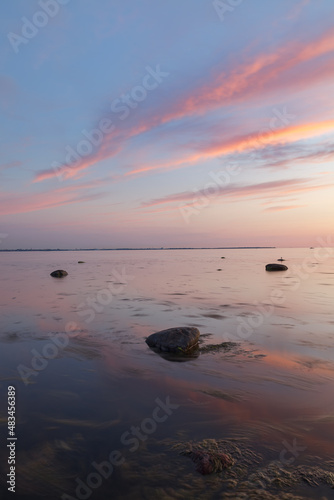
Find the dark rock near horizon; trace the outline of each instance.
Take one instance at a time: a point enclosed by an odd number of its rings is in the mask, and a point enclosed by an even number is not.
[[[286,265],[274,263],[271,263],[266,265],[266,271],[283,271],[288,270],[288,267]]]
[[[58,278],[60,278],[68,275],[68,273],[66,271],[62,270],[57,270],[50,273],[50,276]]]
[[[194,327],[178,327],[176,328],[172,328],[157,332],[151,335],[146,339],[146,343],[152,348],[155,348],[164,352],[176,352],[185,353],[189,352],[198,346],[198,342],[200,335],[200,333],[198,329]]]
[[[81,263],[79,264],[84,263],[85,263],[85,261],[78,261],[78,263]]]

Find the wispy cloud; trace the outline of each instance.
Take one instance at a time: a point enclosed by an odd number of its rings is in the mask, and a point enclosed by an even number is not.
[[[283,206],[274,206],[266,208],[265,211],[282,211],[289,210],[293,209],[300,208],[307,206],[308,205],[287,205]]]
[[[264,148],[269,145],[285,144],[294,142],[323,135],[334,131],[334,120],[329,120],[321,122],[308,123],[290,126],[270,131],[264,135],[259,134],[259,132],[252,133],[241,136],[228,139],[213,140],[209,146],[206,142],[203,146],[198,145],[199,152],[195,152],[184,156],[173,161],[168,161],[141,166],[131,170],[125,175],[133,175],[160,169],[168,169],[193,164],[202,160],[206,160],[237,152],[243,152],[247,150],[260,149]]]
[[[5,163],[0,165],[0,171],[12,168],[21,166],[22,164],[22,162],[20,161],[13,161],[11,162]]]
[[[196,192],[192,191],[186,191],[150,200],[142,203],[140,207],[144,208],[163,204],[192,202],[202,196],[206,198],[210,197],[214,197],[223,201],[227,199],[251,197],[255,199],[259,199],[270,196],[271,199],[304,192],[328,188],[334,186],[329,184],[317,185],[310,184],[310,179],[293,179],[272,181],[249,185],[243,185],[231,184],[228,186],[217,186],[212,194],[204,189]]]
[[[2,193],[0,204],[0,213],[4,215],[24,213],[32,212],[67,205],[95,200],[105,196],[106,192],[89,192],[90,188],[95,187],[100,183],[94,182],[96,183],[89,183],[76,186],[67,186],[56,190],[32,194],[22,197],[22,195],[14,193]],[[87,191],[82,194],[80,194],[82,190]]]
[[[105,159],[116,155],[122,149],[121,145],[114,147],[112,151],[106,147],[108,145],[104,145],[98,152],[86,158],[80,158],[76,161],[71,163],[59,163],[55,162],[55,166],[53,168],[40,171],[36,174],[33,182],[38,182],[57,177],[68,179],[76,179],[81,177],[81,172],[86,169]]]
[[[251,160],[252,166],[264,169],[280,170],[290,168],[297,163],[321,163],[331,161],[334,157],[334,143],[330,140],[321,140],[321,137],[317,142],[313,141],[310,143],[303,141],[288,143],[269,144],[260,149],[252,150]],[[249,155],[247,151],[240,153],[231,153],[225,157],[225,161],[232,164],[236,163],[241,164],[249,164]]]
[[[329,31],[316,39],[290,42],[271,53],[264,52],[253,56],[244,54],[242,63],[208,73],[206,83],[179,91],[174,96],[170,95],[167,102],[155,107],[147,107],[143,113],[138,113],[121,123],[117,130],[105,135],[101,144],[89,157],[83,158],[64,170],[64,177],[69,178],[77,176],[80,171],[85,170],[105,159],[114,157],[121,152],[130,139],[173,121],[196,115],[203,114],[240,102],[249,103],[277,91],[298,90],[312,86],[317,81],[333,78],[334,68],[327,58],[334,52],[334,34]],[[144,173],[160,168],[176,167],[185,163],[193,163],[203,158],[207,158],[252,146],[251,141],[255,144],[257,138],[251,134],[247,137],[236,139],[229,144],[219,145],[212,145],[212,150],[182,158],[156,166],[146,165],[132,169],[130,174]],[[34,181],[42,181],[59,175],[59,169],[49,168],[37,173]],[[310,124],[303,124],[298,126],[301,139],[318,134],[315,123],[307,130]],[[272,135],[272,140],[289,140],[282,130]],[[286,133],[293,134],[293,129],[286,129]],[[296,136],[293,140],[297,140],[298,129],[294,131]]]
[[[300,0],[300,2],[294,5],[293,6],[290,12],[287,17],[290,20],[292,20],[300,16],[300,15],[302,11],[310,2],[310,0]]]
[[[271,53],[263,53],[252,56],[244,56],[244,62],[228,69],[216,70],[214,75],[210,74],[206,83],[197,89],[190,89],[186,98],[175,102],[175,106],[164,117],[162,121],[166,121],[227,106],[242,101],[249,100],[267,95],[280,88],[282,90],[303,88],[312,84],[317,80],[331,77],[334,73],[334,67],[325,59],[318,60],[317,72],[310,72],[310,67],[305,67],[307,76],[306,80],[303,71],[291,73],[289,71],[303,64],[313,62],[321,56],[331,55],[334,50],[334,33],[330,31],[313,40],[288,42]]]
[[[330,142],[330,143],[317,144],[311,146],[298,144],[298,146],[289,148],[284,152],[284,146],[273,151],[271,157],[265,155],[261,158],[265,161],[261,167],[266,168],[279,169],[291,167],[294,163],[321,163],[331,161],[334,157],[334,144]]]

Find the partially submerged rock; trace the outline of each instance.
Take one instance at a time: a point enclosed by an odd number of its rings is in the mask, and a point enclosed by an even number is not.
[[[58,278],[60,278],[68,275],[68,273],[64,270],[57,270],[50,273],[50,276]]]
[[[242,435],[238,435],[227,439],[205,439],[201,441],[171,441],[172,449],[181,455],[189,457],[195,462],[197,471],[203,474],[217,473],[222,488],[219,498],[233,500],[237,499],[252,500],[306,500],[306,498],[322,498],[326,500],[332,497],[331,493],[334,487],[333,460],[329,459],[320,460],[318,456],[307,455],[303,457],[305,463],[299,465],[293,461],[284,464],[281,460],[273,460],[268,454],[268,445],[263,446]],[[210,494],[204,498],[218,498],[216,489],[214,494]],[[210,482],[205,482],[206,488],[218,483]],[[297,491],[304,491],[306,495],[299,496]],[[279,457],[280,450],[278,447],[277,453]],[[319,490],[314,492],[318,486]]]
[[[157,332],[151,335],[146,339],[146,343],[152,348],[155,348],[164,352],[179,352],[184,353],[191,352],[192,350],[197,348],[200,335],[200,333],[198,329],[194,327],[178,327],[176,328],[172,328]]]
[[[274,263],[271,263],[266,265],[266,271],[283,271],[288,270],[288,267],[286,265]]]
[[[78,261],[78,264],[85,263],[85,261]]]
[[[173,449],[179,451],[180,455],[187,456],[196,464],[196,471],[204,475],[221,472],[226,469],[231,467],[235,464],[234,451],[235,447],[231,447],[226,441],[217,441],[213,439],[210,439],[199,442],[178,443],[173,446]]]

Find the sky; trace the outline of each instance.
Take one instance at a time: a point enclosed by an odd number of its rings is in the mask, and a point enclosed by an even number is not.
[[[0,5],[0,142],[0,249],[67,248],[270,246],[287,247],[317,246],[320,238],[333,238],[334,138],[334,2],[330,0],[151,0],[13,0]]]

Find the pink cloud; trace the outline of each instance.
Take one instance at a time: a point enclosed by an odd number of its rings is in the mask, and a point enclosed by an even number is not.
[[[334,120],[327,120],[327,121],[295,125],[275,130],[268,130],[266,135],[259,134],[258,132],[213,142],[209,145],[205,144],[202,148],[200,152],[186,155],[173,161],[169,161],[140,166],[128,172],[126,175],[133,175],[160,169],[169,169],[184,166],[224,155],[237,152],[241,152],[258,148],[263,148],[269,145],[282,144],[290,143],[323,135],[334,131]]]
[[[39,171],[35,176],[34,182],[38,182],[52,178],[57,177],[60,179],[75,179],[81,176],[81,172],[106,159],[114,157],[121,152],[126,141],[132,137],[140,134],[149,129],[149,124],[145,125],[134,125],[129,129],[125,137],[120,130],[116,132],[116,130],[104,137],[104,139],[100,147],[96,148],[96,152],[86,157],[79,157],[78,161],[60,164],[57,164],[52,168]],[[75,146],[73,150],[77,153]]]
[[[304,75],[288,75],[288,71],[295,68],[303,63],[312,62],[318,57],[331,54],[334,50],[334,33],[330,31],[316,39],[305,42],[291,42],[272,53],[266,54],[260,54],[249,60],[242,63],[228,71],[219,72],[214,76],[210,75],[210,82],[191,92],[189,96],[182,101],[177,102],[174,108],[164,119],[170,120],[197,113],[205,112],[209,109],[215,109],[232,104],[240,100],[244,101],[256,97],[262,98],[264,94],[268,94],[279,87],[281,89],[296,88],[300,89],[300,85],[309,85],[317,80],[332,77],[334,69],[326,60],[320,62],[316,72],[311,72],[307,69],[307,80]]]
[[[264,53],[251,57],[228,70],[218,71],[215,75],[209,74],[206,84],[194,89],[188,90],[186,95],[175,99],[173,103],[168,102],[145,116],[139,114],[118,124],[120,128],[104,136],[101,146],[89,157],[82,159],[65,170],[65,178],[75,177],[79,171],[84,170],[105,159],[113,157],[121,151],[128,140],[171,121],[221,108],[239,102],[250,102],[278,90],[299,89],[312,86],[316,81],[321,81],[334,76],[334,68],[331,62],[320,56],[329,56],[334,50],[334,35],[331,31],[314,40],[299,42],[291,42],[271,53]],[[204,155],[192,155],[191,157],[164,164],[157,168],[176,167],[187,162],[194,162],[202,159]],[[46,169],[36,175],[35,181],[40,181],[57,176],[57,169]],[[243,144],[235,140],[236,144],[231,144],[224,147],[216,146],[219,155],[235,150],[237,146],[242,150]],[[156,169],[152,165],[134,169],[131,173],[141,173]],[[305,134],[308,124],[299,126],[304,128],[304,137],[311,137]],[[216,153],[207,151],[207,157],[214,157]],[[252,140],[251,134],[246,140]]]
[[[90,183],[74,186],[68,186],[49,192],[37,193],[22,197],[23,195],[3,193],[0,202],[0,214],[5,215],[31,212],[72,204],[79,203],[85,201],[89,201],[97,199],[104,195],[106,193],[93,193],[79,194],[77,193],[83,189],[88,189],[97,186],[100,182]]]

